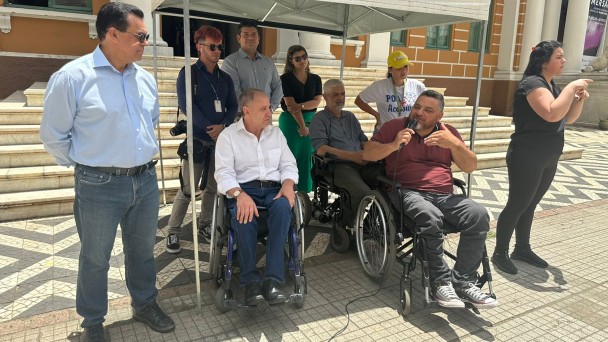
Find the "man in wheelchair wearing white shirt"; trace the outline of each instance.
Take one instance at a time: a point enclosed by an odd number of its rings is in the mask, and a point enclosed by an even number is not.
[[[231,225],[236,235],[240,268],[240,284],[245,287],[245,304],[250,305],[259,305],[264,299],[271,304],[284,303],[287,299],[280,287],[285,281],[285,265],[284,254],[285,244],[292,219],[292,211],[295,201],[294,186],[299,178],[295,159],[288,146],[285,138],[279,128],[271,125],[272,115],[269,99],[265,93],[256,89],[247,89],[240,95],[239,102],[243,112],[243,118],[223,131],[217,140],[215,153],[216,163],[215,176],[219,192],[229,197],[227,202],[231,215]],[[266,265],[263,277],[259,274],[256,265],[256,246],[258,239],[258,221],[259,214],[257,206],[264,206],[268,211],[268,234],[266,246]]]

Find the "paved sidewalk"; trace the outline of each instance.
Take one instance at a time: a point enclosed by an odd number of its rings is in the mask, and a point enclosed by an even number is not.
[[[364,276],[355,253],[351,252],[344,255],[332,254],[317,257],[306,269],[309,293],[304,308],[298,309],[288,306],[243,309],[221,314],[214,307],[214,289],[209,281],[203,282],[202,293],[203,303],[202,314],[197,314],[195,287],[188,285],[162,290],[160,303],[176,321],[176,330],[168,334],[158,334],[132,319],[128,297],[112,301],[106,324],[113,341],[198,341],[202,340],[265,341],[327,341],[347,324],[345,305],[359,296],[369,296],[349,304],[350,321],[347,328],[334,340],[338,341],[405,340],[409,339],[447,341],[608,341],[608,274],[605,270],[608,263],[608,253],[605,247],[605,237],[608,233],[608,198],[537,213],[532,232],[535,250],[550,262],[550,268],[540,269],[515,261],[521,272],[515,276],[494,272],[494,288],[500,302],[498,308],[482,311],[480,316],[464,309],[450,310],[423,308],[419,283],[414,282],[413,311],[406,319],[397,313],[399,291],[398,278],[400,271],[397,266],[393,275],[378,293],[378,285]],[[80,337],[80,319],[72,308],[56,312],[0,323],[0,341],[44,341],[63,340],[78,341]],[[494,245],[494,238],[490,237],[487,244],[490,252]]]

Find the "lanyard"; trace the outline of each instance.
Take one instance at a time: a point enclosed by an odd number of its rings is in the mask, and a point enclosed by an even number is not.
[[[218,92],[217,91],[213,85],[210,78],[208,77],[204,71],[203,72],[205,78],[209,83],[213,91],[216,96],[216,99],[219,100]],[[217,75],[218,75],[217,79],[217,83],[218,89],[219,91],[219,78],[220,74],[218,70]],[[214,72],[216,71],[215,69]]]
[[[401,113],[405,110],[405,98],[406,84],[407,80],[405,80],[403,86],[403,92],[401,97],[400,99],[397,95],[397,91],[396,86],[392,82],[393,88],[393,94],[395,98],[395,102],[397,102],[398,114],[399,117],[401,117]]]

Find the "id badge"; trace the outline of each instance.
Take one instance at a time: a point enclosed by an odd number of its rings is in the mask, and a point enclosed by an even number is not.
[[[216,112],[220,113],[222,112],[222,108],[221,101],[219,100],[215,100],[214,103],[215,108]]]

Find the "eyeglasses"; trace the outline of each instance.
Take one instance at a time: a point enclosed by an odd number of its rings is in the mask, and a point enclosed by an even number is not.
[[[148,41],[150,35],[149,34],[140,32],[141,33],[135,33],[127,31],[123,31],[129,33],[137,37],[138,41],[142,44]]]
[[[216,49],[220,51],[224,51],[224,45],[222,44],[207,44],[199,43],[199,44],[204,46],[208,46],[209,48],[212,52],[216,50]]]
[[[303,60],[306,61],[307,59],[307,54],[303,54],[305,55],[295,57],[293,56],[292,56],[289,58],[295,61],[295,62],[299,62]]]

